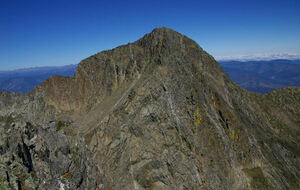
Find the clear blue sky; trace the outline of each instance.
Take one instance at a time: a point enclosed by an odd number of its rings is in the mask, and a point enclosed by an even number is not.
[[[204,49],[214,56],[228,56],[244,54],[292,52],[300,51],[300,0],[203,0],[194,1],[184,0],[154,0],[148,1],[138,0],[134,1],[126,0],[100,0],[96,1],[82,0],[0,0],[0,70],[39,66],[75,64],[87,57],[103,50],[108,49],[137,40],[145,34],[151,32],[153,28],[163,26],[170,27],[184,34],[198,42]]]

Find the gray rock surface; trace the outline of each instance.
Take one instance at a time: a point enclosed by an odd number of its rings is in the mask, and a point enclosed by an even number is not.
[[[91,159],[91,155],[86,146],[83,139],[67,136],[60,126],[69,127],[60,121],[58,123],[53,121],[47,125],[41,126],[35,126],[28,122],[24,122],[24,119],[18,116],[0,117],[0,149],[1,153],[0,160],[0,187],[3,189],[44,189],[94,189],[97,184],[97,177],[101,176],[101,171]]]

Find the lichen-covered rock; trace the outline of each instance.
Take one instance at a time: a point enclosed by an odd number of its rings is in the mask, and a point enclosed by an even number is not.
[[[97,177],[101,175],[101,172],[89,158],[91,154],[86,147],[83,139],[77,139],[68,136],[62,131],[58,131],[58,126],[52,122],[47,127],[35,126],[28,122],[23,122],[25,118],[8,116],[0,118],[1,122],[0,144],[1,148],[0,165],[0,179],[2,187],[14,189],[57,189],[64,186],[64,189],[86,189],[86,187],[96,188],[97,184],[102,184]]]

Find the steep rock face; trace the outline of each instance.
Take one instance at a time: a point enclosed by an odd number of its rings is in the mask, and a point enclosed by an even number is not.
[[[183,58],[188,60],[195,69],[200,69],[198,64],[201,59],[214,59],[203,51],[195,42],[180,34],[170,29],[157,29],[136,42],[123,46],[118,47],[110,51],[105,51],[92,56],[84,60],[80,63],[76,72],[74,78],[57,76],[50,77],[41,87],[44,91],[50,105],[52,105],[62,111],[75,111],[95,103],[100,101],[106,96],[110,96],[116,92],[122,90],[142,74],[147,74],[154,71],[159,64],[171,64]],[[221,71],[221,67],[215,62],[212,64],[204,64],[201,69],[205,69],[211,71],[207,73],[214,73],[213,80],[219,80],[218,75],[225,75]]]
[[[67,136],[84,137],[89,149],[92,153],[91,158],[103,174],[101,181],[97,180],[97,187],[103,189],[299,189],[299,183],[299,107],[300,88],[290,88],[282,89],[263,95],[248,92],[235,85],[222,70],[218,63],[192,40],[168,28],[158,28],[136,42],[91,56],[80,63],[74,77],[53,76],[27,96],[3,94],[0,107],[1,114],[10,114],[15,112],[34,122],[49,120],[53,118],[69,118],[70,121],[74,121],[67,132]],[[40,110],[45,110],[44,117]],[[19,112],[24,109],[28,113]]]

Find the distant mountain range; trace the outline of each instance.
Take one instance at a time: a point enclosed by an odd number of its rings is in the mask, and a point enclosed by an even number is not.
[[[223,69],[235,83],[248,90],[253,92],[264,93],[276,89],[288,86],[300,86],[300,60],[289,60],[279,59],[281,60],[261,61],[218,61],[223,68]],[[28,92],[33,89],[37,85],[43,83],[47,78],[54,75],[73,76],[76,69],[77,65],[66,65],[68,66],[52,67],[40,67],[24,69],[20,69],[11,71],[0,71],[0,90],[5,90],[11,92],[19,92],[23,94]]]
[[[272,60],[270,61],[248,61],[244,62],[238,61],[221,61],[219,62],[223,69],[229,76],[233,81],[242,87],[250,91],[256,92],[263,93],[276,89],[288,86],[300,86],[300,60]]]
[[[300,52],[284,52],[280,53],[268,53],[250,54],[226,56],[215,56],[215,59],[219,61],[227,61],[231,60],[242,61],[255,61],[253,60],[259,61],[263,61],[269,60],[267,61],[278,60],[284,60],[282,59],[289,60],[299,60],[300,58]]]
[[[5,90],[9,92],[19,92],[23,94],[28,92],[34,88],[35,86],[40,84],[44,82],[44,80],[45,80],[51,76],[56,75],[69,76],[73,76],[74,73],[76,69],[77,65],[65,65],[67,66],[47,67],[37,67],[33,68],[21,69],[9,71],[0,71],[0,90]]]

